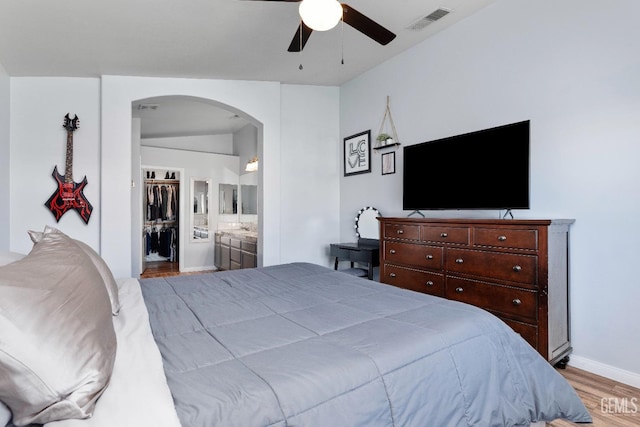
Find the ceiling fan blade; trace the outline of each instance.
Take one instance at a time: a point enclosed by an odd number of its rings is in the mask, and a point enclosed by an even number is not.
[[[298,52],[302,51],[310,36],[313,30],[306,25],[302,21],[299,27],[294,36],[288,49],[289,52]]]
[[[362,33],[379,43],[383,45],[386,45],[392,41],[396,36],[396,35],[369,18],[348,5],[343,3],[342,5],[343,9],[343,21]]]

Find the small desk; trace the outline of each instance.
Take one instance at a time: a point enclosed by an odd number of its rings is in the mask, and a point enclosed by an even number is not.
[[[373,271],[374,267],[379,266],[379,241],[375,239],[361,239],[357,242],[347,243],[336,243],[330,245],[330,256],[335,257],[334,269],[337,270],[340,259],[350,261],[353,268],[354,262],[368,263],[368,279],[373,280]]]

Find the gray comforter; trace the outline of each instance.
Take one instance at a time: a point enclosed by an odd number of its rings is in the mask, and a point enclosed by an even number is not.
[[[152,330],[161,352],[167,379],[183,427],[240,426],[349,426],[516,426],[564,417],[577,422],[590,422],[590,416],[570,385],[520,337],[493,315],[471,306],[354,277],[316,265],[299,263],[202,275],[140,280],[149,314]]]

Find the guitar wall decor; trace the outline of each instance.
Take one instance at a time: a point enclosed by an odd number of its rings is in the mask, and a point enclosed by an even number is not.
[[[83,193],[84,188],[87,184],[87,180],[86,175],[80,183],[74,183],[72,170],[73,162],[73,132],[79,128],[79,120],[77,115],[71,120],[68,112],[64,119],[63,127],[67,130],[67,135],[65,171],[64,176],[58,173],[57,166],[55,166],[53,171],[52,176],[58,185],[58,189],[56,190],[45,204],[52,212],[58,222],[63,215],[70,209],[75,209],[86,224],[89,221],[93,208],[91,204],[86,198]]]

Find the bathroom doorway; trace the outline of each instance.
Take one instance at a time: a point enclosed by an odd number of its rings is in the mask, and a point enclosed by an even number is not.
[[[131,206],[138,206],[139,213],[132,212],[132,219],[139,221],[138,228],[134,223],[132,228],[144,231],[138,235],[140,252],[139,274],[159,262],[174,263],[169,270],[174,274],[176,267],[181,272],[209,271],[215,268],[215,247],[213,240],[191,239],[189,184],[193,176],[210,178],[212,191],[211,203],[210,230],[212,238],[220,222],[242,224],[247,221],[254,222],[256,230],[260,214],[250,215],[237,214],[235,218],[218,214],[217,189],[219,184],[234,182],[239,185],[255,184],[260,195],[257,171],[247,171],[247,164],[258,160],[258,131],[256,126],[231,107],[219,105],[210,100],[185,96],[165,96],[140,100],[132,102],[133,131],[138,135],[132,135],[134,164],[139,168],[132,175],[140,177],[139,185],[141,189],[138,198]],[[156,171],[156,180],[165,178],[168,170],[171,181],[172,172],[176,172],[176,183],[181,215],[176,220],[169,219],[161,221],[175,221],[174,224],[159,222],[148,215],[147,174]],[[147,253],[155,240],[155,233],[151,239],[152,244],[148,244],[149,234],[168,230],[171,240],[175,239],[175,244],[168,251]],[[150,259],[156,254],[164,259]],[[163,182],[149,184],[161,186]]]

